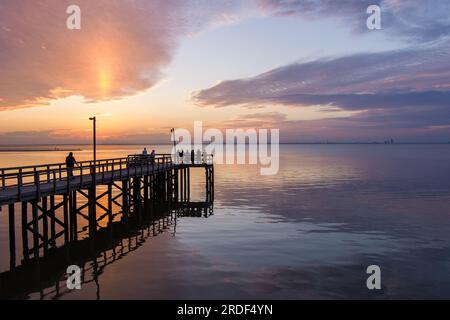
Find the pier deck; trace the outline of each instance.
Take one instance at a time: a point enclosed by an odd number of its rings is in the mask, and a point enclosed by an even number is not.
[[[0,169],[0,179],[1,183],[0,194],[0,206],[17,202],[34,200],[44,196],[59,195],[78,189],[87,189],[94,185],[104,185],[137,177],[141,177],[174,170],[179,170],[191,168],[213,168],[211,156],[201,162],[187,163],[174,162],[171,155],[159,155],[152,161],[148,156],[145,160],[137,162],[126,158],[122,158],[98,160],[95,165],[90,161],[80,162],[78,166],[73,169],[74,179],[68,179],[67,169],[64,164],[53,164],[34,166]]]

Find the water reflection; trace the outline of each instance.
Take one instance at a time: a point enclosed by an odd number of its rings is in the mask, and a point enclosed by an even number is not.
[[[99,278],[108,266],[124,258],[132,252],[138,250],[144,243],[165,232],[169,232],[175,237],[178,218],[185,217],[209,218],[213,213],[213,207],[211,203],[199,202],[173,204],[155,204],[146,208],[142,207],[139,211],[128,218],[113,222],[106,227],[101,228],[92,236],[79,241],[71,242],[54,250],[47,256],[31,260],[23,260],[21,265],[12,270],[0,274],[0,299],[27,299],[38,293],[38,299],[58,299],[71,292],[66,285],[67,276],[66,272],[68,265],[78,265],[82,271],[81,276],[82,286],[94,284],[96,289],[95,297],[101,299],[101,289]]]

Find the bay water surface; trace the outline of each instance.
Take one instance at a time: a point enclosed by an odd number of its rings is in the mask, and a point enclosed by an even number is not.
[[[96,272],[96,281],[84,283],[81,290],[68,291],[56,298],[63,299],[311,299],[358,298],[369,299],[392,298],[450,298],[450,145],[280,145],[280,173],[272,176],[262,176],[257,165],[216,165],[214,213],[207,217],[180,217],[163,232],[142,242],[138,248]],[[45,163],[63,162],[66,155],[63,151],[14,152],[0,152],[0,168]],[[0,214],[0,272],[8,272],[9,264],[7,207]],[[120,157],[139,152],[144,146],[99,146],[98,159]],[[377,264],[381,269],[382,290],[368,290],[366,268]],[[192,200],[202,201],[204,171],[193,172]],[[92,156],[89,147],[76,146],[84,150],[74,152],[77,160],[88,160]],[[55,297],[38,292],[28,292],[26,298],[34,299]],[[158,153],[169,152],[170,146],[155,146]],[[21,248],[17,247],[17,266],[21,263]],[[16,229],[20,236],[20,220],[17,216]]]

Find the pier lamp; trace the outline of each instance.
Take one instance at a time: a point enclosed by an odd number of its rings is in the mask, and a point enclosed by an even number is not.
[[[90,117],[89,120],[93,121],[93,153],[94,167],[96,164],[96,117],[94,116],[95,117]]]

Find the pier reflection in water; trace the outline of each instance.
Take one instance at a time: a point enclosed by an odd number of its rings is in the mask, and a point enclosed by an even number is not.
[[[175,235],[177,222],[180,217],[190,217],[207,218],[213,214],[213,204],[206,202],[181,202],[179,203],[154,203],[139,208],[127,217],[123,216],[119,221],[112,222],[84,239],[70,242],[49,252],[47,256],[31,259],[23,259],[21,265],[0,274],[0,299],[26,299],[36,292],[41,299],[58,299],[70,291],[67,287],[67,266],[76,265],[81,268],[81,286],[95,283],[97,300],[101,298],[101,289],[98,278],[109,265],[126,257],[129,253],[137,250],[146,242],[164,232],[170,232]]]

